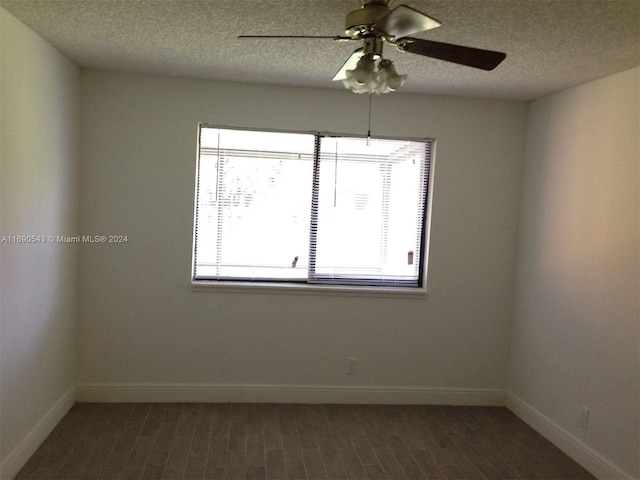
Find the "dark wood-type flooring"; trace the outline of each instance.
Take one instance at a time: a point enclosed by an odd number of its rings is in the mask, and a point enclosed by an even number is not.
[[[81,403],[75,405],[17,475],[17,479],[91,480],[106,479],[504,479],[594,479],[591,475],[505,408],[487,407],[343,405],[145,403],[129,404]]]

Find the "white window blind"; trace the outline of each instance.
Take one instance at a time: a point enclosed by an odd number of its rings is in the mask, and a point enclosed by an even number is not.
[[[193,281],[227,280],[291,282],[377,286],[419,287],[423,285],[428,187],[433,142],[349,137],[302,133],[272,132],[218,128],[202,125],[200,131],[196,191],[193,262]]]
[[[344,137],[322,137],[320,143],[319,170],[316,174],[317,214],[312,216],[311,259],[311,280],[364,285],[390,285],[417,286],[420,280],[426,192],[430,143],[393,140]]]
[[[194,279],[211,279],[292,280],[307,278],[308,238],[311,198],[310,193],[315,139],[313,135],[305,134],[201,128],[197,191],[197,203],[194,252]]]

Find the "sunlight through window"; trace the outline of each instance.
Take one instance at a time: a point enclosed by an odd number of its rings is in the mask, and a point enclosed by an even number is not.
[[[303,133],[259,131],[217,128],[202,125],[200,131],[194,235],[193,281],[228,281],[297,282],[344,285],[421,287],[423,283],[429,170],[433,142],[351,137]]]

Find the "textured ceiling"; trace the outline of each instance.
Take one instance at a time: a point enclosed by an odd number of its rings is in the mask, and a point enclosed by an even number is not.
[[[359,0],[0,0],[0,5],[38,33],[81,67],[211,79],[331,88],[344,88],[331,79],[358,44],[312,39],[237,39],[238,34],[342,35],[346,13],[362,5]],[[640,0],[404,0],[392,2],[392,6],[403,3],[426,13],[442,22],[441,27],[416,35],[421,38],[507,52],[507,58],[496,70],[487,72],[398,51],[388,44],[383,55],[395,61],[398,72],[410,75],[401,92],[444,94],[527,100],[640,65]]]

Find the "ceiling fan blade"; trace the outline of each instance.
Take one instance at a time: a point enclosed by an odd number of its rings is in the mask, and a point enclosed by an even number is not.
[[[506,57],[505,53],[433,41],[415,38],[402,38],[397,41],[397,45],[401,50],[454,63],[481,69],[486,70],[492,70],[498,66]]]
[[[426,30],[439,27],[441,23],[421,12],[405,5],[400,5],[392,10],[386,15],[375,22],[373,28],[389,37],[397,38],[404,37]]]
[[[353,38],[346,36],[324,36],[302,35],[240,35],[236,38],[249,39],[331,39],[335,41],[352,41]]]
[[[346,79],[346,71],[355,69],[359,60],[364,54],[363,48],[357,48],[347,60],[341,68],[336,74],[332,80],[333,81],[341,81]]]

